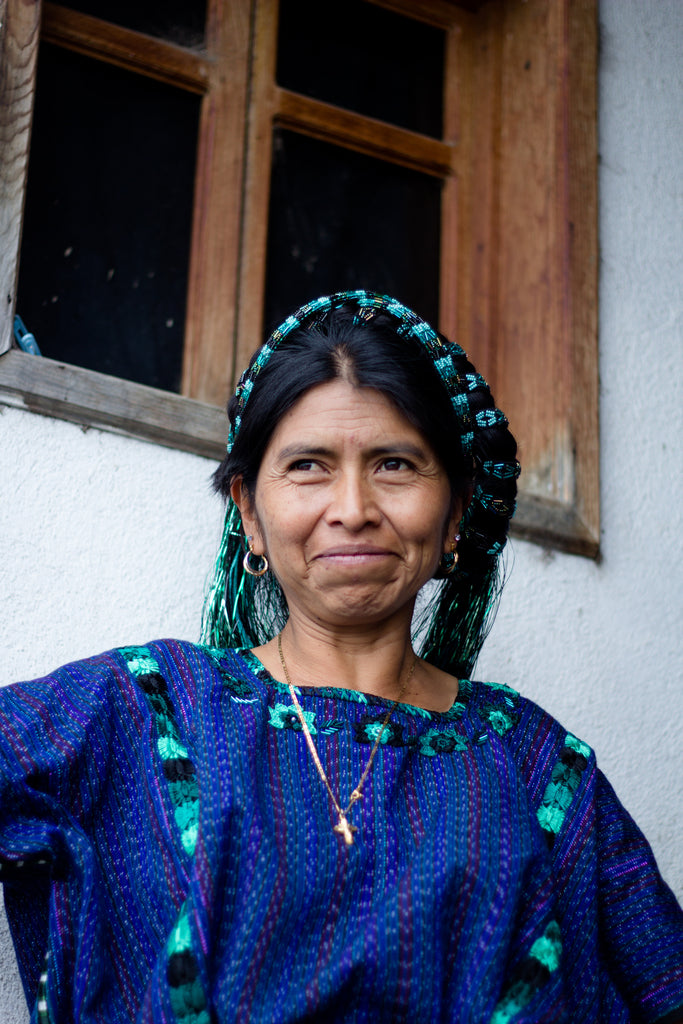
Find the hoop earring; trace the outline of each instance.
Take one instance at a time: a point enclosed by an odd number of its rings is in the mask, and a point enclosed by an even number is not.
[[[451,543],[451,551],[442,555],[437,572],[437,578],[442,578],[451,574],[458,564],[459,556],[456,547],[457,543],[460,539],[459,533]]]
[[[254,556],[252,544],[253,539],[250,535],[247,539],[248,549],[243,559],[243,569],[249,574],[255,577],[261,577],[269,570],[269,563],[265,554],[258,556]],[[253,568],[249,561],[252,556],[260,558],[259,568]]]

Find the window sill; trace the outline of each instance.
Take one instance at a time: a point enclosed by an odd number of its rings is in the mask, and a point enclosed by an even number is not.
[[[215,459],[223,458],[228,426],[225,410],[178,395],[42,357],[30,355],[12,348],[0,357],[0,403],[106,430]]]

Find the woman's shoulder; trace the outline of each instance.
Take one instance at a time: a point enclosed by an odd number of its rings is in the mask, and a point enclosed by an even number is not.
[[[71,673],[105,674],[122,672],[143,681],[151,677],[160,676],[169,679],[177,677],[185,682],[200,681],[204,675],[211,675],[214,669],[226,672],[239,672],[242,666],[241,651],[221,649],[182,639],[163,638],[136,644],[128,644],[115,647],[93,656],[67,663],[51,674],[55,675],[62,672]]]
[[[583,792],[590,800],[598,775],[595,754],[590,746],[535,702],[509,686],[490,682],[465,681],[465,697],[469,696],[473,712],[479,716],[489,732],[500,737],[524,781],[539,822],[551,846],[564,826],[570,809],[575,807]]]
[[[566,726],[533,700],[508,685],[489,681],[461,680],[459,699],[477,713],[498,735],[507,737],[512,748],[527,751],[534,749],[569,745],[573,748],[580,749],[584,757],[593,756],[589,745],[569,731]]]
[[[41,675],[0,688],[0,700],[6,704],[46,701],[59,698],[59,694],[87,695],[89,704],[111,706],[119,701],[128,706],[136,693],[143,704],[156,696],[164,695],[175,702],[192,704],[202,689],[212,686],[217,674],[225,674],[239,670],[239,659],[230,651],[219,651],[187,640],[164,638],[136,644],[117,646],[94,655],[65,662]]]

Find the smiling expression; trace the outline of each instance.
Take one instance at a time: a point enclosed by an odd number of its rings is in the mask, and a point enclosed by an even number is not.
[[[285,595],[291,614],[322,625],[347,626],[382,622],[398,614],[409,620],[417,592],[433,576],[443,552],[450,551],[461,510],[460,502],[453,503],[447,475],[426,439],[381,392],[337,380],[312,388],[281,419],[264,454],[258,474],[253,504],[239,478],[233,483],[232,494],[241,510],[245,532],[253,537],[254,553],[265,553]]]

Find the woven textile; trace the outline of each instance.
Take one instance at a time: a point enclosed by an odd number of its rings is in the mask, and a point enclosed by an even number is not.
[[[473,1024],[658,1021],[683,1005],[683,914],[657,872],[649,847],[596,766],[590,749],[532,703],[505,687],[463,681],[455,707],[443,715],[401,705],[391,714],[362,803],[352,812],[357,842],[347,849],[333,832],[332,808],[305,746],[286,688],[272,680],[254,656],[167,641],[115,651],[64,667],[46,679],[0,690],[0,874],[24,983],[36,1021],[209,1023],[214,1022],[467,1022]],[[347,690],[300,688],[300,700],[331,783],[343,804],[361,773],[388,703]]]

